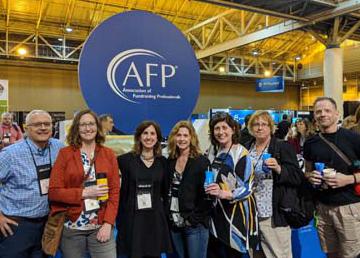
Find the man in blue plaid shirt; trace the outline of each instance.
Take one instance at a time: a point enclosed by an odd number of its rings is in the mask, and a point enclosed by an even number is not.
[[[40,110],[33,110],[26,117],[27,138],[3,149],[0,154],[0,258],[36,258],[45,257],[41,249],[41,238],[49,210],[48,199],[47,195],[50,172],[59,150],[64,145],[56,139],[51,138],[52,132],[52,123],[51,116],[46,111]]]

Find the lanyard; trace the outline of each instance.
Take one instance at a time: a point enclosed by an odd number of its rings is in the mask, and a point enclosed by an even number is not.
[[[233,145],[233,143],[232,143],[229,149],[226,153],[223,159],[221,159],[217,156],[223,153],[221,153],[217,154],[214,160],[219,159],[221,160],[220,167],[221,168],[222,168],[226,159],[226,158],[231,150]]]
[[[268,149],[269,145],[268,143],[267,146],[263,149],[261,153],[257,159],[253,167],[255,168],[253,169],[255,169],[263,155],[266,149]],[[250,149],[250,151],[255,148],[253,147],[257,144],[253,143]],[[256,147],[255,150],[256,154],[257,153],[256,151]]]
[[[35,160],[34,155],[29,144],[27,140],[25,141],[30,151],[33,161],[34,164],[36,168],[38,167]],[[49,153],[50,167],[52,163],[51,162],[51,157],[50,146],[46,147],[49,149]]]

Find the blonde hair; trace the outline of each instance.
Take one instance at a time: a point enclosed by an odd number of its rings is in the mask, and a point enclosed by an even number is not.
[[[254,135],[252,129],[255,123],[255,121],[259,119],[260,118],[264,119],[269,125],[270,129],[271,135],[274,134],[275,130],[275,125],[273,120],[271,116],[268,111],[263,110],[259,110],[252,114],[248,124],[248,129],[251,135]]]
[[[180,128],[184,128],[188,129],[190,137],[190,152],[189,156],[193,158],[196,157],[200,156],[201,152],[199,145],[199,142],[198,137],[194,128],[192,124],[188,121],[179,121],[172,129],[169,135],[168,141],[168,145],[169,157],[172,158],[177,158],[180,154],[176,144],[176,136]]]

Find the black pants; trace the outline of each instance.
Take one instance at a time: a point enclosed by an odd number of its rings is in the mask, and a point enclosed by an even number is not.
[[[25,220],[18,220],[18,226],[11,225],[14,234],[12,236],[4,237],[0,231],[0,258],[45,258],[45,254],[41,251],[41,240],[44,227],[45,221],[32,222]]]
[[[243,257],[243,254],[225,244],[210,234],[209,236],[209,240],[207,254],[207,258],[239,258]]]

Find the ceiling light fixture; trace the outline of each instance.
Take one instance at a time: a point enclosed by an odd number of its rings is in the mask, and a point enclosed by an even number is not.
[[[264,76],[267,77],[271,77],[271,71],[269,70],[265,70],[264,72]]]
[[[297,61],[301,60],[301,56],[296,56],[295,59]]]
[[[224,66],[220,66],[219,69],[220,74],[221,73],[225,73],[225,67]]]
[[[17,49],[17,53],[21,56],[23,56],[27,54],[27,49],[23,47],[21,47]]]
[[[65,31],[69,33],[70,33],[74,30],[69,26],[66,26]]]

